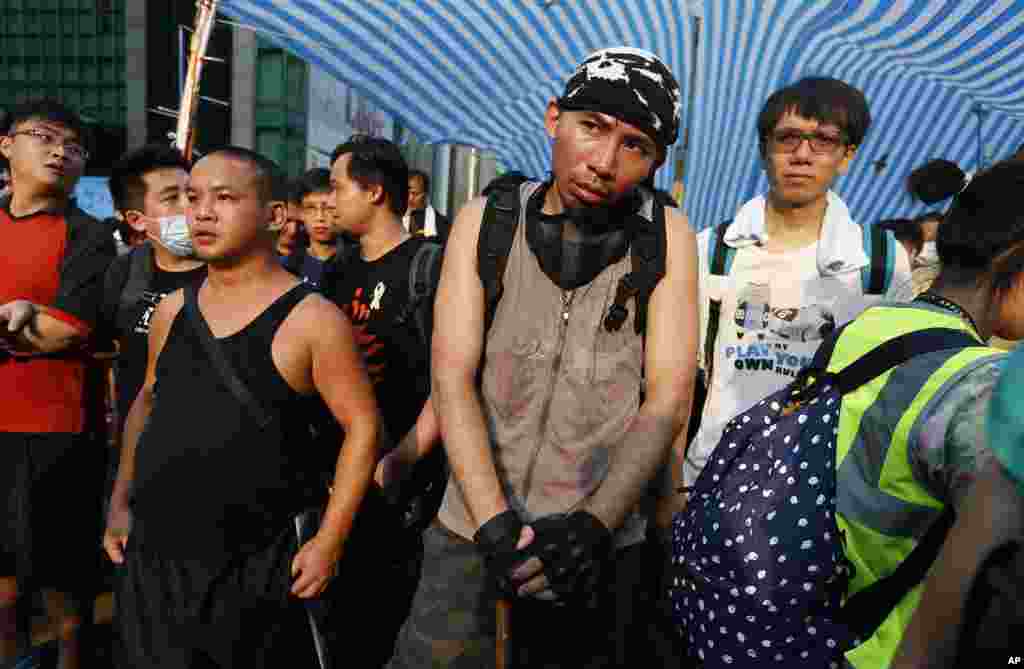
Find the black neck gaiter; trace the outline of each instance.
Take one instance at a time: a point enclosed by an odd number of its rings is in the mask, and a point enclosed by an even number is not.
[[[542,214],[544,198],[550,186],[550,181],[537,189],[527,203],[525,215],[527,241],[545,274],[563,290],[573,290],[589,283],[606,268],[622,259],[629,248],[634,224],[633,218],[637,216],[642,199],[635,195],[612,207],[572,209],[556,215]],[[581,235],[578,241],[565,241],[563,227],[566,222],[572,222]]]

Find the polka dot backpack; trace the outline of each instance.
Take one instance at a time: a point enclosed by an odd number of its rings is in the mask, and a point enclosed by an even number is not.
[[[890,340],[835,374],[824,371],[842,329],[823,343],[811,364],[792,383],[729,422],[720,441],[691,490],[687,507],[674,518],[672,602],[676,621],[702,669],[725,667],[841,667],[845,650],[871,635],[906,592],[922,579],[942,542],[944,530],[929,543],[923,539],[895,574],[843,602],[853,565],[844,557],[842,536],[836,522],[836,451],[842,396],[916,355],[963,345],[959,331],[938,328],[914,332]]]

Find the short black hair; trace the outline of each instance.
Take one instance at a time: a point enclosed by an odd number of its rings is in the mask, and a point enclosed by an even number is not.
[[[1024,191],[1024,162],[1008,160],[1000,163],[974,177],[966,188],[956,196],[937,233],[937,249],[943,268],[943,277],[958,285],[975,282],[983,276],[991,275],[996,292],[1009,289],[1017,275],[1024,271],[1024,209],[1020,205],[1020,193]]]
[[[333,166],[341,156],[348,154],[352,156],[348,169],[349,177],[359,183],[365,188],[380,185],[388,199],[390,210],[399,216],[403,216],[407,208],[409,170],[407,164],[398,146],[389,140],[365,135],[353,135],[349,140],[335,148],[330,158]]]
[[[298,192],[298,200],[291,200],[291,201],[300,203],[305,196],[315,193],[330,193],[332,189],[330,183],[330,170],[323,168],[312,168],[305,173],[297,180]]]
[[[911,196],[928,205],[940,202],[960,192],[964,187],[967,181],[967,175],[957,163],[943,159],[933,159],[914,169],[907,177],[907,188]]]
[[[290,204],[300,205],[304,192],[304,185],[301,178],[287,180],[287,189],[286,202]]]
[[[179,168],[188,172],[192,168],[189,162],[177,148],[162,144],[149,144],[127,152],[112,166],[109,187],[115,208],[122,212],[133,209],[141,211],[146,193],[146,188],[143,176],[158,169]]]
[[[204,158],[220,155],[249,163],[253,167],[259,181],[260,195],[264,201],[271,201],[276,200],[287,201],[288,195],[287,180],[284,173],[276,162],[257,152],[247,148],[236,146],[225,146],[208,153]]]
[[[425,171],[418,169],[413,169],[409,171],[409,178],[410,182],[414,178],[419,178],[422,182],[424,191],[429,197],[430,191],[430,177]]]
[[[56,100],[48,98],[39,98],[25,101],[9,109],[3,122],[3,129],[6,135],[15,130],[22,123],[33,120],[49,122],[63,126],[77,135],[79,142],[85,144],[88,140],[85,126],[80,117],[75,111]]]
[[[782,117],[790,113],[822,123],[834,124],[840,128],[847,143],[853,146],[860,146],[871,124],[871,118],[866,98],[860,90],[838,79],[823,77],[808,77],[774,92],[766,101],[757,119],[757,131],[762,147],[766,145],[770,135]]]

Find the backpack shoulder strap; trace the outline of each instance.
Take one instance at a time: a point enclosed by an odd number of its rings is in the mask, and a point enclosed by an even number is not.
[[[152,247],[148,243],[131,251],[128,276],[121,293],[120,303],[122,308],[130,307],[139,301],[151,283],[153,276],[154,256]]]
[[[965,331],[951,328],[936,327],[910,332],[887,341],[868,352],[836,373],[835,377],[840,393],[847,394],[890,370],[918,356],[945,350],[956,349],[982,345],[977,339]],[[819,351],[825,350],[829,358],[842,331],[841,329],[827,343],[823,343]],[[827,369],[827,358],[816,355],[810,368],[818,370]]]
[[[417,250],[410,265],[409,278],[409,291],[406,309],[414,320],[422,342],[429,352],[432,330],[432,321],[433,299],[436,294],[439,281],[443,256],[443,245],[429,241],[421,244]]]
[[[736,250],[724,242],[727,229],[732,222],[731,219],[717,225],[709,235],[708,249],[709,259],[709,271],[711,275],[722,276],[728,276],[735,256]],[[704,365],[707,382],[710,383],[713,369],[714,349],[720,324],[722,303],[720,299],[709,299],[708,323],[705,338],[704,352],[705,356]]]
[[[652,200],[650,221],[640,216],[634,219],[644,221],[637,225],[630,242],[631,271],[620,279],[612,305],[604,321],[604,327],[610,331],[618,331],[628,316],[627,302],[631,298],[635,298],[636,312],[634,324],[635,333],[645,337],[647,310],[651,294],[665,274],[667,256],[665,201],[656,194]]]
[[[907,593],[923,581],[933,563],[937,558],[946,537],[956,518],[956,512],[952,504],[947,504],[940,515],[930,526],[909,554],[890,575],[880,579],[847,599],[841,609],[841,618],[857,639],[864,641],[870,638]]]
[[[864,249],[870,260],[869,264],[861,269],[862,288],[865,295],[886,295],[891,285],[896,253],[896,243],[894,234],[890,231],[882,228],[878,225],[862,225]]]
[[[127,258],[117,258],[110,264],[104,277],[103,310],[102,317],[106,324],[116,330],[121,318],[138,304],[152,281],[153,273],[153,252],[150,244],[146,243],[142,246],[132,249]]]
[[[715,227],[709,238],[709,266],[711,275],[728,276],[737,250],[724,242],[727,230],[732,223],[731,219],[721,223]]]
[[[520,195],[521,182],[493,190],[488,197],[483,216],[478,241],[478,272],[485,291],[485,332],[489,330],[503,292],[503,276],[519,222],[521,204]]]

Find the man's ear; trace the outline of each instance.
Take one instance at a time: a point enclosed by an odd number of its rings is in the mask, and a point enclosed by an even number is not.
[[[134,210],[126,210],[124,213],[118,212],[118,217],[127,223],[131,228],[137,232],[145,234],[146,232],[146,225],[141,212]]]
[[[286,202],[279,200],[273,200],[268,203],[270,214],[270,218],[268,222],[268,230],[276,232],[282,229],[287,220],[287,206]]]
[[[377,206],[385,205],[387,197],[381,184],[372,184],[365,189],[371,203]]]
[[[544,120],[546,131],[551,139],[555,138],[558,122],[561,117],[562,111],[558,105],[557,100],[552,98],[549,102],[546,110]]]
[[[4,155],[2,156],[9,161],[10,157],[10,145],[13,141],[13,138],[8,135],[0,135],[0,155]]]

